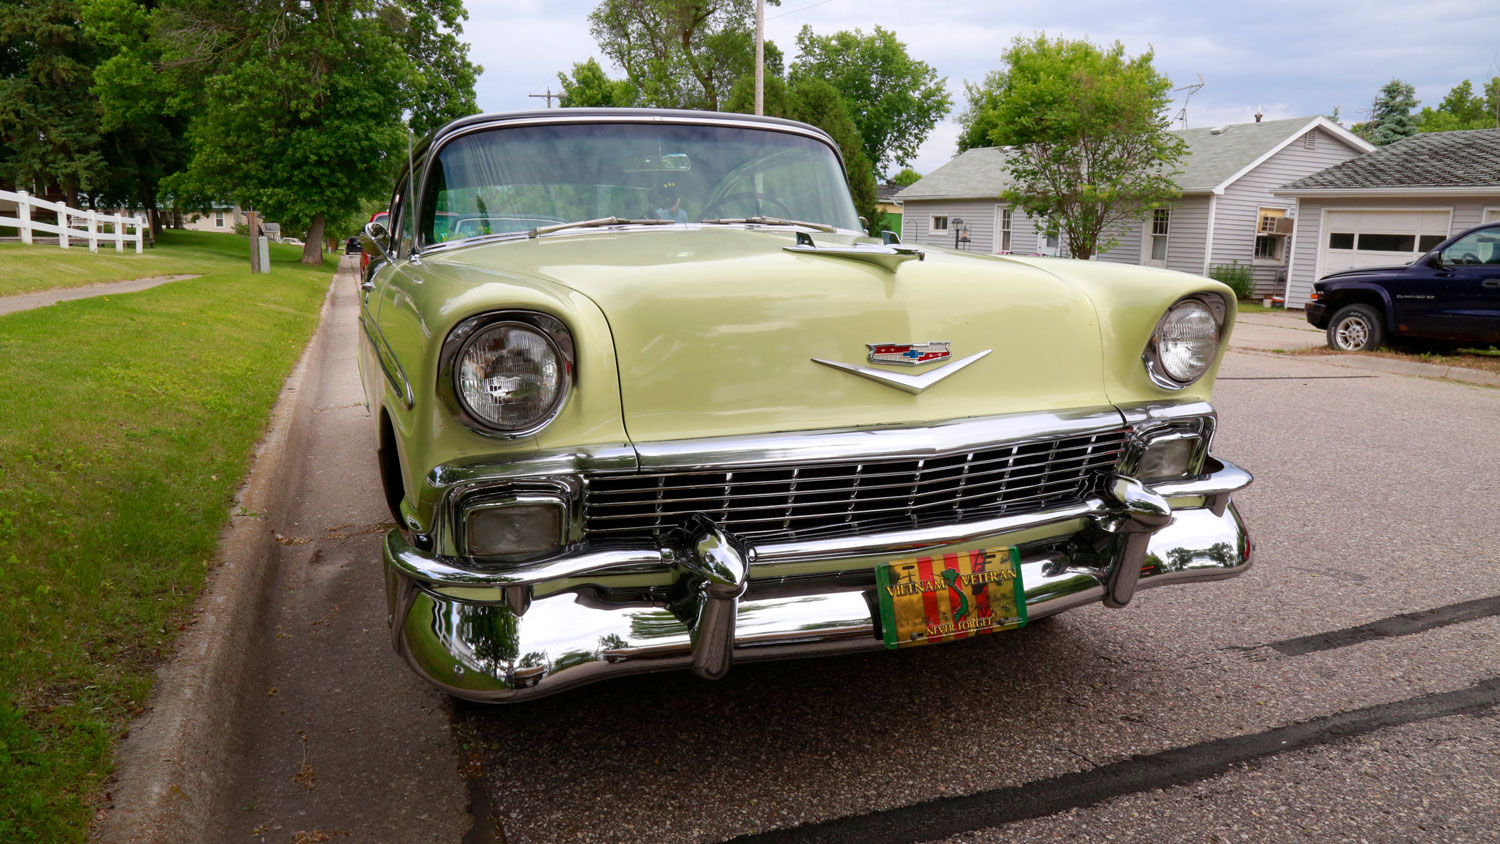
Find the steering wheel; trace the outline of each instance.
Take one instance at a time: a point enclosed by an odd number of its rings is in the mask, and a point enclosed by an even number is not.
[[[706,207],[701,215],[702,219],[714,219],[717,215],[712,212],[733,200],[742,199],[752,199],[758,202],[764,201],[779,208],[778,216],[792,217],[791,211],[782,201],[768,194],[757,192],[741,192],[724,195],[713,201]],[[756,214],[747,216],[760,216],[764,213],[758,210]]]
[[[1481,263],[1477,254],[1473,253],[1465,253],[1460,256],[1457,263],[1468,265]]]

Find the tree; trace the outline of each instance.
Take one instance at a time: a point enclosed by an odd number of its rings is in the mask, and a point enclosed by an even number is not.
[[[557,73],[563,89],[563,98],[561,102],[564,107],[627,107],[637,104],[638,92],[628,80],[611,80],[595,59],[591,58],[584,62],[574,64],[571,74]]]
[[[471,83],[479,70],[467,62],[467,48],[455,39],[465,15],[460,0],[331,0],[317,3],[222,4],[216,0],[182,0],[165,8],[157,27],[165,63],[178,90],[197,92],[188,137],[193,151],[186,170],[168,180],[166,188],[176,196],[208,196],[255,208],[290,231],[307,230],[302,261],[318,264],[327,221],[351,216],[366,201],[388,192],[395,163],[405,160],[410,139],[402,115],[410,114],[410,130],[421,131],[476,109]]]
[[[958,153],[974,148],[992,146],[991,134],[997,127],[999,108],[999,93],[1005,85],[1005,77],[1002,71],[991,71],[980,84],[964,82],[967,104],[957,119],[961,129],[957,144]]]
[[[753,72],[755,0],[602,0],[589,16],[590,30],[606,57],[624,70],[628,81],[638,92],[639,106],[719,110],[736,80]],[[779,0],[769,0],[771,5],[779,5]]]
[[[76,203],[80,193],[95,190],[104,180],[107,165],[101,146],[98,106],[90,91],[93,68],[100,58],[98,46],[83,32],[77,0],[15,0],[0,6],[0,178],[24,189],[59,187],[66,203]]]
[[[1411,113],[1417,105],[1414,86],[1400,79],[1393,79],[1381,87],[1373,102],[1370,121],[1354,126],[1354,131],[1377,146],[1384,146],[1417,133],[1417,120]]]
[[[786,79],[776,76],[766,76],[764,91],[764,114],[805,122],[824,130],[838,145],[843,156],[852,196],[857,212],[873,225],[880,220],[876,208],[878,194],[874,170],[863,150],[863,140],[843,98],[829,83],[815,78]],[[725,110],[751,114],[754,102],[753,76],[746,76],[736,83],[726,101]]]
[[[1482,94],[1475,94],[1471,81],[1465,80],[1451,90],[1436,108],[1424,107],[1417,117],[1417,132],[1430,132],[1493,128],[1500,127],[1500,77],[1492,77]]]
[[[950,111],[952,102],[946,90],[946,78],[939,78],[932,67],[909,56],[904,44],[890,31],[877,25],[869,36],[857,29],[817,37],[807,25],[797,35],[799,54],[789,73],[793,80],[813,78],[827,81],[843,97],[862,139],[865,154],[878,174],[908,164],[936,123]]]
[[[914,184],[922,178],[921,174],[911,168],[907,167],[898,172],[891,180],[893,184],[904,187]]]
[[[1153,68],[1151,51],[1129,59],[1119,41],[1106,50],[1085,40],[1073,41],[1039,35],[1029,40],[1018,37],[1004,55],[1005,68],[991,73],[965,113],[970,124],[989,128],[983,139],[990,145],[1011,147],[1006,164],[1014,185],[1002,195],[1011,205],[1024,211],[1050,236],[1064,235],[1074,257],[1087,259],[1118,244],[1102,234],[1114,224],[1140,218],[1179,193],[1172,177],[1186,148],[1183,141],[1167,131],[1171,81]]]

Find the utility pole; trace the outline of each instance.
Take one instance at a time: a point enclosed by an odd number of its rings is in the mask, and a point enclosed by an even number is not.
[[[755,75],[754,114],[759,115],[764,115],[764,0],[757,0],[756,11],[755,58]]]
[[[261,273],[259,239],[257,235],[259,214],[251,209],[246,209],[246,216],[248,228],[251,258],[251,269],[253,275]]]
[[[551,93],[549,85],[545,94],[530,94],[527,96],[534,98],[545,98],[547,101],[547,107],[549,110],[552,106],[552,99],[555,98],[558,100],[560,106],[561,101],[566,98],[566,94],[562,92],[555,94]]]

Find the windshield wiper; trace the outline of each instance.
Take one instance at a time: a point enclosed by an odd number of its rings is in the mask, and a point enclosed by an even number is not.
[[[768,225],[801,226],[828,233],[834,233],[838,231],[836,227],[826,224],[773,217],[761,216],[754,216],[750,217],[705,220],[701,223],[710,225],[723,224],[742,224],[746,223]]]
[[[572,228],[578,228],[599,227],[617,225],[660,225],[675,224],[676,220],[666,220],[653,218],[639,219],[630,219],[614,217],[561,223],[529,229],[528,237],[534,238],[540,235]]]

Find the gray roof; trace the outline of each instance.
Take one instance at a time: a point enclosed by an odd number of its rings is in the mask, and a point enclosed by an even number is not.
[[[1227,125],[1216,135],[1210,127],[1171,131],[1187,143],[1188,151],[1179,164],[1181,172],[1173,177],[1184,193],[1200,193],[1210,191],[1314,121],[1316,116]],[[1006,152],[1001,148],[977,148],[965,152],[898,194],[898,200],[991,197],[997,196],[1008,184],[1004,166]]]
[[[1432,187],[1437,188],[1500,187],[1500,128],[1418,134],[1289,183],[1281,190],[1322,190]]]

